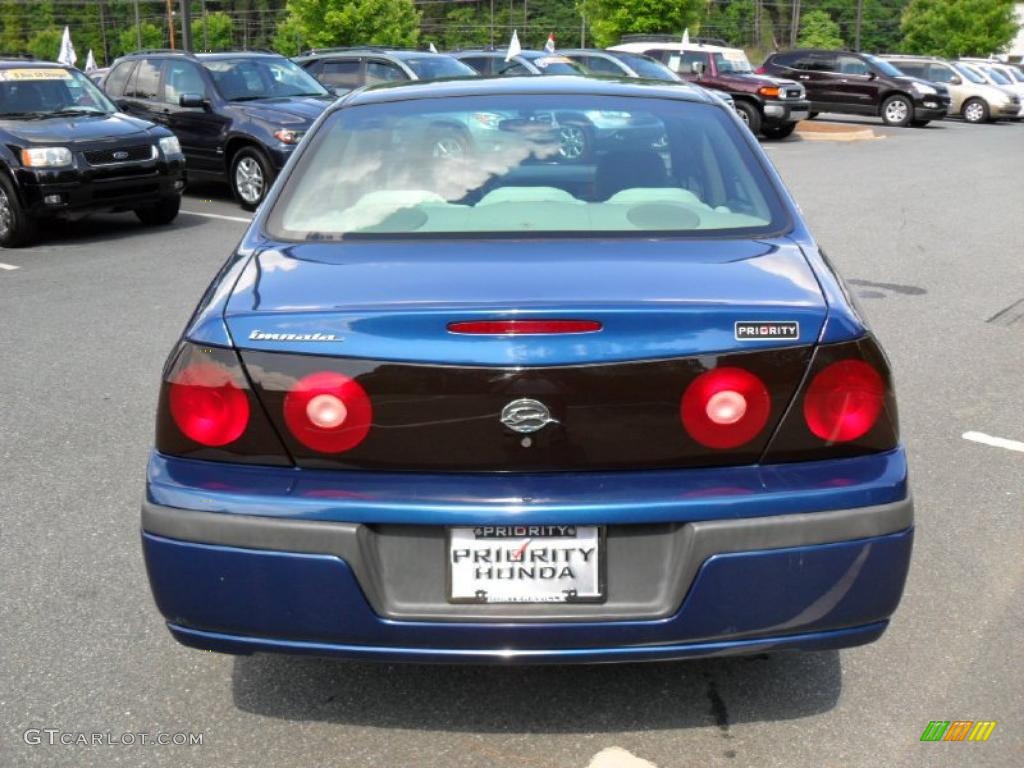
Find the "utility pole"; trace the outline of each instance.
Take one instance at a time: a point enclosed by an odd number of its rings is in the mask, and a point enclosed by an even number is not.
[[[792,14],[790,34],[790,48],[796,47],[800,26],[801,0],[793,0],[792,7]]]
[[[493,49],[495,41],[495,17],[494,0],[490,0],[490,47]]]
[[[754,19],[754,47],[760,50],[761,46],[761,27],[762,5],[762,0],[755,0]]]
[[[181,37],[182,49],[186,51],[193,51],[191,23],[191,0],[180,0],[182,31]]]
[[[585,13],[581,9],[580,45],[581,49],[586,47],[585,38],[586,24]]]
[[[173,0],[166,0],[166,8],[167,24],[168,28],[170,49],[175,50],[175,37],[173,15],[174,17],[173,6]]]
[[[203,22],[202,31],[203,29],[203,51],[209,51],[208,34],[207,26],[208,22],[206,4],[206,0],[201,0],[201,11]]]
[[[861,36],[862,20],[863,0],[857,0],[856,9],[855,34],[855,39],[854,50],[859,52],[861,49]]]
[[[142,50],[142,43],[141,28],[139,12],[139,0],[134,0],[134,10],[135,24],[137,39],[137,50]]]

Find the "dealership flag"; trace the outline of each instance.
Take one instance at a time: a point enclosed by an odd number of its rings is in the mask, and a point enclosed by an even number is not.
[[[78,60],[72,43],[68,26],[65,26],[62,39],[59,56],[57,62],[66,66],[74,66]]]
[[[438,51],[436,47],[432,41],[429,45],[429,51],[432,53],[438,53]]]
[[[681,44],[685,46],[690,44],[688,29],[687,27],[684,31],[681,42]]]
[[[555,53],[555,36],[551,33],[548,38],[544,46],[544,50],[549,53]]]
[[[89,49],[86,60],[85,65],[85,72],[90,73],[98,68],[96,62],[94,58],[92,49]]]
[[[514,57],[520,54],[522,50],[516,30],[514,30],[505,59],[507,63]]]

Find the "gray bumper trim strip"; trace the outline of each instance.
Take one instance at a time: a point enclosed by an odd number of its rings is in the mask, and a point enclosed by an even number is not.
[[[499,621],[507,619],[601,621],[664,617],[673,614],[682,602],[701,564],[715,554],[795,547],[862,539],[903,531],[913,525],[913,501],[909,498],[885,505],[830,511],[695,522],[664,526],[664,535],[672,539],[666,550],[649,554],[669,559],[668,578],[655,600],[620,600],[613,604],[465,605],[452,605],[440,600],[405,600],[396,596],[393,584],[384,584],[382,559],[386,559],[385,535],[364,524],[312,521],[176,509],[143,501],[141,526],[146,533],[192,543],[337,556],[347,562],[377,615],[400,620]],[[416,531],[425,534],[423,556],[444,573],[443,527],[414,526]],[[627,532],[633,525],[609,525],[608,545],[616,546],[613,532]],[[623,581],[629,578],[628,570],[620,574]]]

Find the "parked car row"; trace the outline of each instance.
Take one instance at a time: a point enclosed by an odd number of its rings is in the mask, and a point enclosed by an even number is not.
[[[951,61],[928,57],[804,49],[773,54],[755,71],[742,50],[708,42],[687,43],[635,37],[609,49],[524,50],[510,57],[503,51],[476,49],[441,53],[368,47],[317,49],[291,60],[270,52],[244,51],[196,54],[162,49],[136,51],[87,77],[71,67],[19,59],[0,61],[0,245],[10,247],[31,242],[38,220],[79,217],[98,210],[133,211],[147,224],[163,224],[175,218],[186,179],[226,179],[238,204],[254,211],[310,127],[338,95],[367,85],[484,76],[598,75],[690,85],[727,102],[751,131],[772,140],[788,137],[799,122],[823,111],[878,116],[890,126],[922,126],[953,113],[972,123],[1024,118],[1024,74],[1016,67],[981,59]],[[564,109],[533,117],[535,126],[550,133],[560,160],[585,164],[610,151],[625,150],[665,152],[665,134],[655,125],[598,111]],[[491,141],[506,115],[481,113],[465,124],[437,123],[426,137],[435,155],[461,155]]]

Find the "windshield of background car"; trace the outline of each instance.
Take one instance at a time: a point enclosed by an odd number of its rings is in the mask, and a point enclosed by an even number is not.
[[[902,76],[903,74],[897,67],[884,60],[872,55],[863,54],[863,58],[884,75],[894,77]]]
[[[442,56],[433,57],[410,58],[403,59],[403,63],[413,70],[417,77],[422,80],[430,80],[444,78],[475,77],[479,74],[471,67],[456,59]]]
[[[279,240],[335,240],[350,237],[571,234],[577,236],[677,234],[697,236],[766,234],[783,230],[788,222],[784,207],[741,126],[720,105],[665,99],[560,94],[418,99],[345,108],[331,114],[312,137],[269,214],[267,230]]]
[[[638,77],[666,81],[678,82],[682,79],[664,64],[644,56],[634,55],[619,55],[619,59],[637,73]]]
[[[956,70],[970,81],[977,84],[985,84],[986,80],[978,73],[969,67],[959,64],[954,63],[953,65]]]
[[[996,83],[1000,85],[1012,85],[1010,79],[1000,72],[990,67],[982,67],[981,69]]]
[[[111,114],[117,109],[96,86],[84,75],[76,70],[51,67],[25,67],[0,69],[0,116],[14,117],[19,116],[34,117],[51,115],[86,114]]]
[[[586,70],[581,66],[567,57],[554,55],[540,56],[528,60],[534,66],[544,75],[582,75],[586,74]]]
[[[714,57],[717,70],[721,73],[744,74],[752,73],[752,68],[744,52],[739,50],[727,50],[721,53],[715,52]]]
[[[289,60],[285,59],[251,57],[209,60],[203,62],[203,66],[210,72],[220,94],[229,101],[242,101],[269,98],[304,96],[320,96],[328,94],[324,87],[304,70]]]

